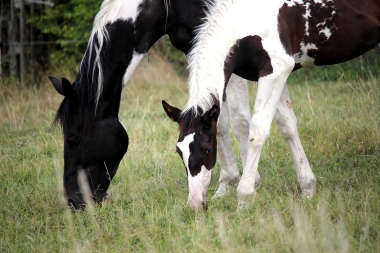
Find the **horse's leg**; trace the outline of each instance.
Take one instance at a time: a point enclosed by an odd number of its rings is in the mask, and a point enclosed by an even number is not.
[[[314,195],[315,191],[316,184],[316,180],[315,176],[312,171],[305,153],[298,134],[297,125],[297,119],[295,115],[292,107],[289,93],[287,85],[285,85],[275,114],[275,118],[284,138],[289,146],[292,156],[297,176],[302,192],[305,197],[310,197]]]
[[[249,133],[250,117],[250,112],[248,94],[248,81],[238,76],[233,74],[230,79],[226,90],[228,102],[229,111],[231,126],[234,134],[238,142],[240,152],[243,168],[246,164],[247,156],[247,141]],[[255,185],[256,189],[260,186],[260,176],[258,171],[256,175]]]
[[[245,166],[247,158],[247,142],[249,130],[250,113],[248,95],[248,81],[234,74],[232,74],[226,90],[227,100],[223,103],[220,117],[218,123],[218,132],[217,136],[218,140],[218,152],[221,169],[219,182],[220,182],[219,187],[214,196],[215,197],[220,197],[225,195],[236,181],[239,176],[239,172],[232,148],[232,144],[230,138],[228,124],[228,117],[231,121],[231,126],[235,136],[237,138],[243,167]],[[260,176],[257,171],[255,184],[256,190],[260,185]]]
[[[294,66],[294,60],[287,56],[279,54],[271,56],[271,63],[274,71],[270,74],[259,78],[258,83],[258,88],[249,132],[248,145],[247,161],[246,165],[243,169],[243,173],[237,189],[238,205],[238,209],[246,206],[252,203],[255,192],[255,187],[254,187],[260,155],[264,144],[268,136],[269,136],[271,123],[274,117],[286,80]]]
[[[221,169],[220,174],[219,182],[220,184],[218,189],[213,197],[220,197],[226,194],[232,187],[239,178],[239,172],[232,148],[232,144],[229,132],[229,127],[228,120],[229,116],[228,107],[228,94],[227,99],[222,105],[221,112],[219,116],[217,128],[217,143],[218,155]]]

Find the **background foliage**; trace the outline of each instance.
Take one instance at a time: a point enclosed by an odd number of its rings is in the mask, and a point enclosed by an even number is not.
[[[49,49],[52,65],[61,68],[67,68],[72,71],[75,71],[84,53],[91,30],[94,18],[100,7],[102,0],[57,0],[54,8],[46,8],[46,14],[29,21],[39,29],[52,40],[62,41],[58,46],[53,46]],[[291,75],[289,81],[297,83],[307,81],[310,83],[324,81],[342,81],[356,79],[367,79],[370,77],[379,77],[380,62],[378,51],[373,50],[361,57],[349,62],[333,66],[313,67],[304,68]],[[165,36],[154,46],[154,50],[160,52],[173,66],[177,73],[183,76],[187,74],[186,69],[187,63],[184,54],[172,46],[167,36]],[[64,41],[78,41],[74,43],[65,43]]]
[[[29,20],[29,22],[39,29],[51,40],[61,42],[60,44],[50,47],[50,56],[52,61],[59,62],[60,67],[68,67],[78,63],[84,53],[92,28],[94,18],[97,12],[99,11],[102,0],[63,0],[61,1],[55,1],[55,6],[52,8],[47,7],[45,10],[45,15],[39,16]],[[67,43],[64,41],[70,41],[75,43]]]

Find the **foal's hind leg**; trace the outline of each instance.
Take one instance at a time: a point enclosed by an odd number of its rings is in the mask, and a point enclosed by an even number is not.
[[[227,96],[227,100],[223,103],[221,113],[219,117],[217,138],[218,144],[218,153],[221,169],[219,182],[220,184],[218,189],[214,196],[214,197],[218,197],[222,196],[231,189],[232,185],[236,182],[239,176],[239,172],[232,148],[232,145],[229,133],[228,118],[230,118],[232,127],[234,134],[238,141],[243,166],[245,165],[247,156],[247,141],[249,132],[250,114],[248,96],[248,86],[247,81],[233,74],[230,79],[226,90]],[[260,176],[257,172],[256,181],[256,189],[260,183]]]
[[[288,89],[286,84],[281,95],[279,103],[275,114],[275,118],[284,138],[289,146],[292,156],[296,171],[298,180],[303,194],[306,197],[310,197],[314,195],[316,186],[316,179],[311,169],[307,158],[303,148],[298,134],[297,127],[297,119],[295,115],[292,107]]]
[[[228,121],[229,115],[227,101],[222,104],[221,112],[219,116],[217,128],[217,148],[220,165],[221,168],[219,182],[220,184],[218,189],[213,197],[220,197],[226,194],[232,187],[239,178],[239,172],[232,147],[232,144],[229,132],[229,126]]]

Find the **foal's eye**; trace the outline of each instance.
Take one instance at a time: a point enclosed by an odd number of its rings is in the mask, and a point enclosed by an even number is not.
[[[211,148],[207,148],[205,151],[204,155],[203,155],[205,159],[211,152],[213,150]]]

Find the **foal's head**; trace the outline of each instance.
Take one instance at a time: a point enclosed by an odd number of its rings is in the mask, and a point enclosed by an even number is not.
[[[206,211],[208,207],[206,200],[206,192],[210,183],[211,175],[211,170],[214,166],[216,162],[217,144],[216,140],[217,126],[217,122],[219,114],[219,108],[216,104],[208,111],[201,116],[195,116],[194,111],[190,110],[183,113],[177,108],[171,106],[164,101],[162,101],[163,108],[171,120],[178,123],[180,131],[178,141],[176,145],[176,150],[182,159],[185,166],[188,178],[189,190],[188,203],[193,209],[198,210],[202,207]]]

